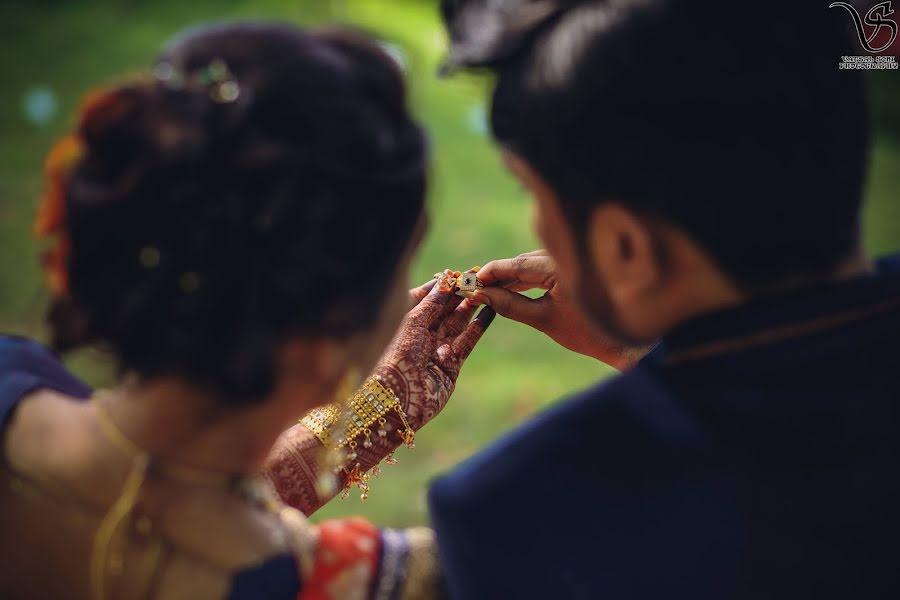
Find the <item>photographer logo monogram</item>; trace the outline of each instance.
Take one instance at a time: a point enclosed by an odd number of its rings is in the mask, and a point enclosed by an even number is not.
[[[861,46],[869,53],[873,55],[883,52],[891,47],[898,35],[898,23],[889,17],[894,14],[891,1],[886,1],[873,6],[862,18],[854,6],[846,2],[833,2],[828,8],[843,8],[851,15]],[[842,56],[838,67],[842,69],[861,69],[898,70],[897,56],[888,55],[880,56]],[[883,30],[889,31],[889,36],[877,46],[873,45]]]

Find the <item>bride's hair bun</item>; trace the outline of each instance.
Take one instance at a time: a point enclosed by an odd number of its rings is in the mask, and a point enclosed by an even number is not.
[[[65,200],[66,293],[55,298],[50,314],[54,346],[63,351],[94,343],[112,351],[122,369],[148,376],[178,374],[235,404],[264,399],[276,383],[277,352],[285,341],[299,337],[346,337],[374,326],[388,290],[382,279],[395,272],[423,211],[428,142],[407,108],[401,69],[373,40],[354,32],[333,30],[305,31],[283,24],[237,23],[193,29],[167,47],[152,76],[130,81],[91,97],[76,134],[83,153],[59,191]]]

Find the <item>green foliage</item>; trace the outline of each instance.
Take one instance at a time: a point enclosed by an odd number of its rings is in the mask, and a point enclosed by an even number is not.
[[[45,301],[29,226],[41,187],[41,160],[55,138],[68,128],[79,99],[88,89],[129,71],[148,68],[161,44],[176,31],[203,21],[254,18],[285,20],[308,25],[336,21],[349,22],[379,34],[402,51],[408,68],[413,106],[428,126],[433,143],[433,177],[430,201],[431,230],[414,267],[416,281],[424,281],[439,268],[463,268],[538,247],[529,227],[529,200],[505,171],[483,128],[486,82],[464,75],[445,82],[433,76],[447,44],[437,17],[436,0],[234,0],[78,2],[24,1],[0,3],[0,136],[0,330],[42,337],[41,316]],[[568,393],[611,374],[609,368],[563,350],[539,333],[498,319],[462,373],[457,393],[446,411],[418,437],[416,451],[399,450],[399,465],[385,468],[366,506],[355,500],[333,502],[320,513],[323,517],[360,513],[382,524],[401,525],[425,521],[424,497],[427,482],[531,414]],[[865,223],[867,248],[874,253],[900,249],[900,207],[896,195],[900,185],[900,144],[885,135],[876,143]],[[71,366],[95,385],[110,380],[102,358],[83,353],[71,359]],[[28,93],[45,113],[48,90],[58,104],[58,112],[43,126],[28,120],[22,107]],[[884,85],[877,89],[879,121],[896,120],[896,97]]]

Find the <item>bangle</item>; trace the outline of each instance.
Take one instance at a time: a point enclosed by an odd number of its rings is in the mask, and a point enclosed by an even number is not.
[[[334,403],[312,409],[299,422],[311,430],[327,449],[340,453],[346,447],[349,451],[344,458],[337,461],[336,473],[342,472],[349,477],[341,496],[346,499],[353,484],[360,488],[363,502],[368,498],[369,484],[369,475],[356,460],[358,456],[356,451],[359,437],[363,437],[362,446],[368,448],[372,446],[372,427],[378,423],[377,435],[384,438],[388,436],[386,415],[393,410],[397,414],[404,428],[396,431],[409,450],[415,448],[415,433],[394,392],[383,384],[379,375],[368,378],[362,387],[344,404]],[[392,450],[385,459],[386,464],[396,464]],[[372,475],[378,477],[380,470],[376,464],[372,469]]]
[[[415,431],[411,427],[397,397],[392,390],[383,385],[381,377],[377,375],[368,379],[361,388],[350,399],[347,414],[347,423],[344,435],[337,438],[337,449],[346,445],[351,448],[355,448],[355,439],[361,435],[366,437],[362,445],[367,448],[371,446],[371,428],[377,421],[379,426],[377,432],[379,437],[387,437],[385,415],[392,410],[397,413],[404,427],[398,433],[403,441],[410,449],[414,448]],[[347,458],[354,459],[356,455],[352,454]]]
[[[327,448],[332,446],[331,439],[331,433],[333,428],[339,424],[341,413],[340,407],[338,403],[333,403],[313,408],[299,421],[313,432],[323,445]]]

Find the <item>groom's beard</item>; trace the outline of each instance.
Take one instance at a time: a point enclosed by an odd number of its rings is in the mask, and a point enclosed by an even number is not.
[[[598,270],[592,269],[582,258],[579,277],[574,290],[576,301],[597,327],[602,335],[610,337],[614,342],[623,347],[637,347],[643,345],[644,341],[636,339],[625,331],[614,307],[606,284],[596,274]]]

